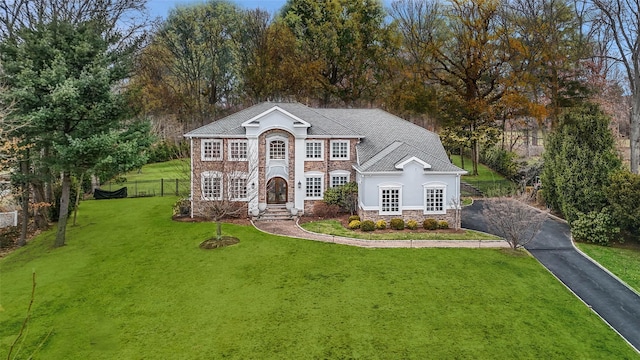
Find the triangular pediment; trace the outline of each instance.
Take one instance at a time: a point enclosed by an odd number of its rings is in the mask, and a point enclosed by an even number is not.
[[[420,159],[414,156],[412,156],[396,164],[395,163],[395,168],[398,169],[404,169],[404,167],[408,164],[412,162],[415,162],[422,166],[424,170],[432,168],[431,167],[431,165]]]
[[[260,127],[261,124],[268,123],[272,126],[278,124],[283,127],[307,128],[311,126],[309,123],[289,112],[283,109],[278,106],[274,106],[268,110],[261,113],[246,121],[241,125],[244,127]]]

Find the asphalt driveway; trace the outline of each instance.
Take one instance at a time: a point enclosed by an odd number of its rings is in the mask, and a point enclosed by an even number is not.
[[[543,225],[539,233],[533,241],[526,246],[527,250],[581,299],[598,314],[639,351],[640,348],[640,296],[607,272],[584,256],[574,248],[570,238],[569,226],[560,220],[549,218]],[[469,229],[489,232],[486,222],[481,214],[482,201],[477,201],[472,205],[464,208],[462,212],[462,226]]]

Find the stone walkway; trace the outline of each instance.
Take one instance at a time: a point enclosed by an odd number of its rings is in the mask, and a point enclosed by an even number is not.
[[[509,246],[507,242],[503,240],[370,240],[350,238],[316,233],[310,232],[300,227],[297,222],[289,220],[283,220],[281,221],[258,221],[252,222],[255,228],[263,232],[271,234],[316,241],[369,248],[508,248]]]

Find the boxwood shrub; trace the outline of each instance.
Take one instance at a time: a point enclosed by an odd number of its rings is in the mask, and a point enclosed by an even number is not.
[[[438,221],[434,219],[430,218],[426,219],[425,219],[423,223],[423,228],[427,230],[436,230],[438,227]]]
[[[361,227],[360,227],[362,231],[366,231],[367,232],[376,230],[375,229],[375,223],[371,220],[365,220],[361,222]]]
[[[390,220],[390,228],[396,230],[404,230],[405,224],[403,219],[401,218],[394,218]]]

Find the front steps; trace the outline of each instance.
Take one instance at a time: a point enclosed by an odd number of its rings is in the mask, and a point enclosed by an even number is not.
[[[265,211],[253,220],[264,221],[272,221],[289,220],[293,220],[295,217],[291,215],[290,210],[287,210],[285,205],[273,205],[269,204]]]

